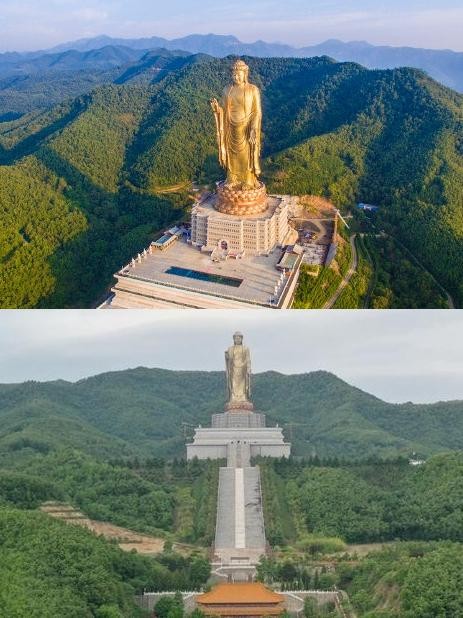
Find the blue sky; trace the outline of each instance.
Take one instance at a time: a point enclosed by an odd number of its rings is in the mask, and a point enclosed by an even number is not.
[[[409,401],[426,402],[463,398],[463,311],[336,311],[197,311],[37,311],[4,311],[0,311],[0,383],[21,382],[29,379],[42,380],[66,379],[73,380],[103,372],[141,366],[181,369],[224,370],[224,350],[230,345],[233,332],[241,329],[251,350],[253,372],[275,370],[284,373],[302,373],[323,369],[330,371],[352,384],[391,402]]]
[[[0,51],[46,48],[65,41],[102,34],[122,37],[157,36],[172,38],[194,33],[233,34],[246,41],[259,39],[284,42],[297,46],[309,45],[330,38],[345,40],[366,40],[375,44],[405,45],[435,48],[447,48],[463,51],[463,0],[352,0],[223,0],[41,0],[0,0]]]

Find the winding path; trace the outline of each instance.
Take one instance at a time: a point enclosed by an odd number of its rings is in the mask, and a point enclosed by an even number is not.
[[[358,254],[355,242],[356,234],[354,234],[350,237],[351,253],[351,263],[349,269],[343,278],[334,294],[332,296],[323,306],[324,309],[329,309],[333,308],[343,291],[349,283],[358,266]],[[431,277],[434,282],[438,287],[446,296],[449,309],[456,309],[453,298],[450,294],[438,281],[435,277],[421,262],[403,243],[396,238],[391,236],[396,243],[407,253],[408,253],[418,266]]]

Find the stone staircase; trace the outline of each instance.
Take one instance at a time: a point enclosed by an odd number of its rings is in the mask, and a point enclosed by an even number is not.
[[[250,467],[250,445],[245,442],[233,442],[228,445],[227,467],[220,468],[219,479],[215,544],[215,553],[218,559],[224,564],[244,563],[253,564],[257,563],[261,555],[265,554],[266,546],[260,477],[259,467]]]
[[[220,468],[219,475],[217,511],[216,531],[215,538],[215,548],[216,554],[220,550],[229,549],[233,548],[235,544],[235,515],[234,504],[235,482],[235,468],[224,468]]]
[[[261,492],[260,475],[260,471],[258,467],[248,467],[243,469],[245,477],[244,484],[244,500],[246,528],[246,547],[260,550],[265,553],[266,543]]]

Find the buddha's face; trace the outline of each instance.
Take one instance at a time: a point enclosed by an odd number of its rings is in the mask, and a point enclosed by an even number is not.
[[[236,334],[235,334],[233,338],[235,346],[236,345],[242,345],[243,337],[242,335]]]
[[[232,73],[232,77],[233,81],[236,85],[241,85],[245,83],[246,81],[246,71],[243,69],[239,68],[235,68]]]

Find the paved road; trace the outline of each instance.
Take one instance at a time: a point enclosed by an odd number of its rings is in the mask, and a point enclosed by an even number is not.
[[[356,247],[355,242],[356,234],[354,234],[350,237],[351,253],[351,261],[349,269],[344,277],[340,283],[337,289],[330,299],[327,301],[323,307],[323,309],[332,309],[341,294],[345,288],[349,283],[353,275],[356,271],[358,266],[358,256]]]

